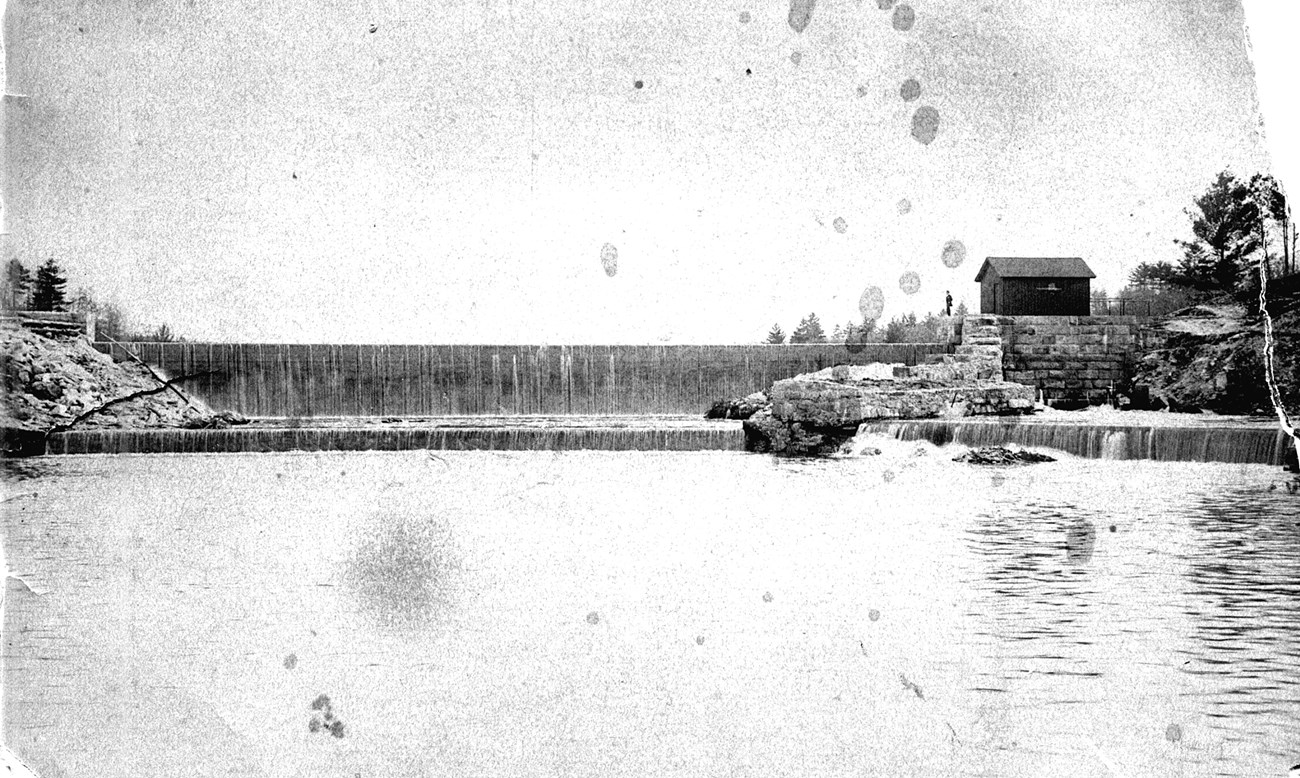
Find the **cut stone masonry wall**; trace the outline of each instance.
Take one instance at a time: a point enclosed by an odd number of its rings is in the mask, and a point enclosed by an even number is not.
[[[965,317],[958,354],[976,347],[1000,348],[1002,373],[1005,380],[1031,386],[1044,391],[1048,399],[1104,400],[1110,391],[1129,379],[1136,359],[1150,333],[1138,317],[1108,316],[1006,316],[977,315]]]

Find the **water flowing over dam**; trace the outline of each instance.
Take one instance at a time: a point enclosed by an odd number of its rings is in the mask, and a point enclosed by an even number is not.
[[[775,380],[839,364],[898,363],[915,365],[928,355],[948,353],[954,347],[947,343],[865,344],[849,349],[842,344],[657,346],[643,345],[504,346],[482,345],[318,345],[179,343],[96,344],[115,358],[125,359],[127,350],[169,377],[213,408],[266,417],[596,414],[698,414],[718,399],[741,396],[768,388]]]
[[[315,419],[310,426],[300,427],[283,420],[257,420],[245,427],[210,430],[164,429],[127,430],[109,429],[75,430],[48,435],[47,450],[50,454],[198,453],[375,450],[470,450],[743,451],[744,435],[739,421],[707,421],[697,416],[475,416],[398,419]],[[864,424],[860,432],[897,439],[973,447],[1013,445],[1054,450],[1089,459],[1170,461],[1284,465],[1289,442],[1277,428],[1265,422],[1200,422],[1173,419],[1159,424],[1097,422],[1084,415],[1055,421],[1033,418],[1012,422],[1002,418],[983,419],[886,421]]]
[[[1188,423],[1155,425],[1088,423],[1084,419],[1053,421],[1036,419],[1014,422],[1001,419],[941,420],[932,419],[875,423],[864,426],[866,432],[886,435],[901,440],[923,440],[939,445],[953,443],[974,448],[1010,444],[1036,448],[1048,448],[1091,459],[1140,460],[1241,463],[1283,465],[1290,442],[1287,436],[1271,423],[1194,423],[1198,418],[1194,417]]]
[[[742,451],[743,435],[739,421],[704,421],[701,417],[644,417],[472,417],[414,420],[390,424],[360,424],[353,420],[329,420],[328,425],[303,428],[254,424],[246,427],[215,430],[164,429],[140,430],[88,429],[51,434],[46,449],[51,454],[194,453],[269,452],[291,451],[508,450],[700,451],[705,450]]]

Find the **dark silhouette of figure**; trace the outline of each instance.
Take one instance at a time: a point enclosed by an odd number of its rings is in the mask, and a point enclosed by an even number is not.
[[[950,292],[946,292],[945,305],[945,315],[950,316],[952,315],[952,297]]]

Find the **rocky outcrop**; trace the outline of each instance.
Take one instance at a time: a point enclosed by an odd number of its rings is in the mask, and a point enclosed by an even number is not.
[[[771,412],[774,417],[817,427],[854,427],[866,421],[885,419],[908,419],[1025,413],[1032,410],[1034,405],[1032,387],[996,381],[976,381],[960,383],[916,379],[840,381],[798,378],[777,381],[770,390]]]
[[[768,406],[769,400],[765,392],[755,392],[745,397],[717,401],[705,415],[705,419],[723,419],[742,420],[747,419]]]
[[[97,350],[81,335],[55,341],[8,322],[0,325],[0,372],[3,378],[4,397],[0,417],[0,428],[4,428],[5,450],[9,455],[43,453],[45,433],[71,427],[154,428],[205,426],[239,423],[227,418],[220,418],[193,400],[188,403],[138,364],[117,362]]]
[[[1125,393],[1135,408],[1166,408],[1176,412],[1199,412],[1204,410],[1222,414],[1275,414],[1264,378],[1264,342],[1262,321],[1246,318],[1244,311],[1228,306],[1205,305],[1184,311],[1161,323],[1158,338],[1150,339],[1155,347],[1143,353],[1136,366],[1131,389]],[[1293,414],[1300,410],[1300,300],[1280,301],[1274,314],[1275,370],[1284,406]]]
[[[1003,447],[994,446],[972,450],[953,458],[953,461],[979,465],[1004,465],[1049,462],[1057,461],[1054,457],[1043,454],[1021,450],[1013,450]]]
[[[1034,408],[1033,387],[987,379],[943,380],[914,377],[912,367],[885,365],[841,366],[776,382],[769,391],[770,407],[755,414],[744,423],[747,451],[796,455],[823,455],[837,452],[855,436],[860,424],[883,419],[908,419],[1030,413]],[[922,368],[945,368],[943,364],[916,366]]]

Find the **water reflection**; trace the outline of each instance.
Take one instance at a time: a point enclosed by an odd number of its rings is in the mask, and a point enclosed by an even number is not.
[[[59,472],[59,460],[53,457],[12,458],[6,457],[0,457],[0,482],[18,482],[52,476]]]
[[[762,756],[770,774],[796,774],[839,744],[879,774],[1067,775],[1279,775],[1300,760],[1300,497],[1267,487],[1277,474],[1262,467],[1073,461],[1030,471],[1006,470],[1003,484],[909,443],[874,458],[811,461],[718,454],[446,452],[447,468],[432,468],[424,454],[356,453],[211,457],[93,457],[64,460],[58,475],[19,487],[41,497],[17,503],[4,543],[14,569],[40,572],[40,596],[11,581],[6,607],[5,732],[14,751],[72,775],[223,773],[239,757],[295,773],[326,774],[320,755],[348,754],[337,774],[507,773],[525,762],[602,773],[728,772],[763,735],[783,733]],[[321,691],[346,701],[347,738],[309,735],[304,704]],[[148,770],[129,762],[157,748],[168,768]],[[706,755],[719,732],[738,732],[722,755]],[[704,755],[691,769],[659,759],[687,752]],[[218,722],[220,739],[205,726],[179,727],[178,710],[190,722]],[[621,763],[602,759],[615,741]]]
[[[387,626],[413,626],[430,620],[449,605],[462,564],[449,527],[444,521],[428,517],[400,515],[382,515],[373,518],[347,565],[346,580],[357,601],[359,611],[379,624]]]
[[[1091,561],[1096,540],[1096,529],[1093,523],[1080,517],[1075,517],[1066,530],[1066,559],[1070,564],[1079,565],[1085,564]]]
[[[993,512],[976,516],[965,539],[979,562],[976,570],[980,578],[966,583],[975,594],[969,614],[981,625],[978,634],[995,642],[988,648],[994,669],[971,678],[973,689],[1003,691],[1031,675],[1100,676],[1085,654],[1071,650],[1070,646],[1091,646],[1095,638],[1091,628],[1096,593],[1089,569],[1096,543],[1095,524],[1078,508],[1068,503],[1030,503],[1022,505],[999,505]]]
[[[1179,555],[1186,566],[1187,589],[1184,610],[1192,625],[1192,640],[1181,653],[1187,658],[1182,670],[1198,680],[1187,694],[1215,720],[1234,721],[1233,730],[1246,732],[1264,742],[1276,741],[1278,732],[1290,729],[1293,748],[1270,751],[1277,757],[1294,757],[1300,750],[1300,738],[1289,725],[1300,699],[1300,528],[1295,521],[1300,512],[1300,499],[1293,495],[1243,487],[1203,496],[1194,506],[1188,524],[1198,535],[1197,542],[1181,549]]]

